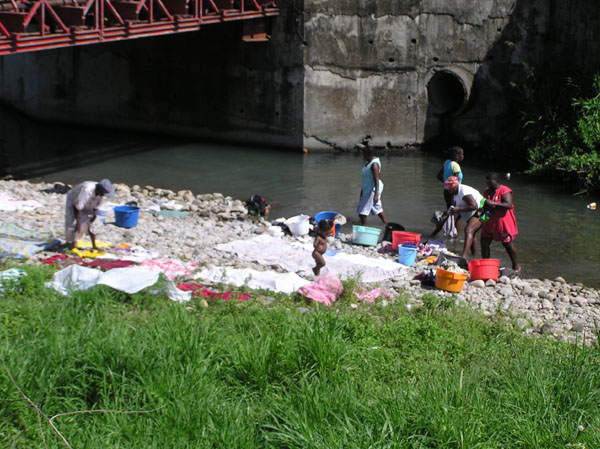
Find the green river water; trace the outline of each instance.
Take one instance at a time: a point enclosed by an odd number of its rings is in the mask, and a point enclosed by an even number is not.
[[[305,214],[311,215],[324,210],[335,210],[349,218],[342,232],[352,232],[352,224],[359,224],[355,211],[360,189],[360,172],[363,162],[360,154],[301,153],[201,143],[162,143],[152,149],[70,169],[60,170],[44,175],[42,180],[75,183],[85,180],[97,180],[104,177],[131,185],[150,185],[174,190],[189,189],[195,193],[220,192],[237,198],[246,199],[256,192],[262,195],[271,203],[270,219]],[[561,275],[569,282],[580,282],[589,286],[600,287],[600,210],[592,211],[585,206],[596,198],[572,196],[561,191],[560,186],[536,183],[524,176],[512,175],[510,179],[501,181],[512,188],[519,234],[515,240],[524,277],[552,278]],[[430,219],[434,211],[443,209],[442,184],[434,178],[444,160],[419,153],[407,155],[382,155],[382,179],[385,185],[382,198],[384,209],[390,221],[401,223],[409,231],[422,233],[425,240],[433,229]],[[485,187],[485,173],[495,167],[484,168],[468,166],[468,152],[463,167],[464,183],[483,191]],[[492,257],[500,259],[503,266],[509,266],[508,258],[500,243],[492,243]],[[382,227],[378,217],[369,217],[369,226]],[[449,242],[450,248],[462,249],[462,234],[460,242]]]

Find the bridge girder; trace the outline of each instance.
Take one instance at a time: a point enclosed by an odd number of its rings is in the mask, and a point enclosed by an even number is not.
[[[0,0],[0,55],[19,53],[79,45],[98,43],[176,33],[194,31],[205,25],[240,20],[265,19],[280,14],[275,0],[12,0]],[[244,36],[247,41],[264,40],[266,36],[263,26],[257,35]]]

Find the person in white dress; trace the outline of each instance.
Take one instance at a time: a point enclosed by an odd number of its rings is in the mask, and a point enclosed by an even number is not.
[[[387,219],[383,210],[381,200],[381,196],[383,189],[383,183],[380,178],[381,164],[380,160],[373,155],[371,148],[367,147],[363,151],[363,156],[365,163],[361,171],[361,191],[357,211],[362,225],[366,227],[367,221],[367,217],[371,214],[378,215],[384,224],[388,223]]]

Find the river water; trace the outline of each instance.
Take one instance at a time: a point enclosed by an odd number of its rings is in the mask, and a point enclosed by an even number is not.
[[[255,193],[263,195],[271,205],[270,219],[293,216],[302,213],[311,215],[324,210],[333,210],[344,214],[349,220],[341,231],[351,233],[353,224],[359,224],[355,210],[360,190],[360,171],[364,163],[360,154],[301,153],[200,143],[167,143],[159,143],[153,149],[75,168],[52,172],[42,177],[45,181],[75,183],[85,180],[97,180],[104,177],[131,185],[150,185],[174,190],[189,189],[195,193],[220,192],[237,198],[246,199]],[[558,186],[533,182],[525,177],[513,175],[510,180],[501,181],[513,189],[519,234],[515,241],[524,277],[553,278],[561,274],[568,282],[580,282],[589,286],[600,287],[600,210],[592,211],[585,206],[596,198],[575,197],[562,192]],[[382,179],[385,185],[382,201],[389,220],[403,225],[407,230],[421,233],[425,239],[434,230],[430,219],[434,211],[443,209],[442,184],[434,177],[444,160],[419,153],[382,156]],[[468,152],[463,165],[464,183],[483,191],[485,187],[485,169],[468,166]],[[502,245],[495,242],[492,246],[492,257],[501,259],[501,266],[511,266]],[[368,225],[383,228],[378,217],[370,217]],[[450,249],[462,250],[462,234],[460,242],[449,242]]]

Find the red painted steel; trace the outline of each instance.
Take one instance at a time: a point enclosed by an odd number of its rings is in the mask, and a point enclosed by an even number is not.
[[[199,30],[202,25],[239,20],[262,19],[278,15],[279,11],[275,0],[21,0],[0,0],[0,55],[96,43]]]

